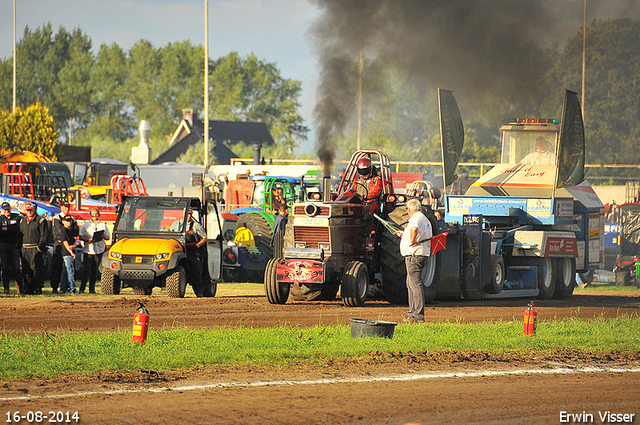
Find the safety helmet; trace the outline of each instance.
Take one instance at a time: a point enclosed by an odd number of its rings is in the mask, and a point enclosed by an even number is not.
[[[358,160],[357,165],[358,173],[362,176],[367,176],[371,174],[372,168],[372,164],[371,160],[367,157],[363,157]]]

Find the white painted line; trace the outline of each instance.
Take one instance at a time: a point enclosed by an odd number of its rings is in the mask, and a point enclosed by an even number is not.
[[[632,367],[616,367],[584,366],[582,367],[560,367],[549,369],[518,369],[514,370],[442,372],[421,374],[408,374],[373,377],[327,378],[304,380],[284,380],[241,382],[226,382],[168,387],[160,387],[120,389],[47,395],[28,395],[8,397],[0,397],[0,401],[37,400],[76,397],[82,397],[94,395],[113,395],[139,393],[160,393],[170,391],[186,391],[214,389],[241,388],[296,385],[320,385],[324,384],[357,383],[427,380],[434,379],[467,378],[535,374],[597,373],[605,372],[624,373],[635,373],[640,372],[640,366]]]

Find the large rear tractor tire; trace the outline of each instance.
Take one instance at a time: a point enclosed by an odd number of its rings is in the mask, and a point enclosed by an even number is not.
[[[575,258],[560,258],[556,260],[556,284],[553,298],[558,299],[566,299],[572,296],[576,283],[576,269]]]
[[[503,290],[506,273],[503,259],[501,255],[496,254],[492,254],[491,257],[490,282],[486,285],[484,289],[487,293],[492,294],[498,294]]]
[[[288,283],[279,283],[277,279],[277,264],[280,259],[276,258],[268,260],[265,270],[264,286],[267,299],[270,304],[285,304],[288,299],[291,285]]]
[[[393,304],[408,304],[408,294],[406,286],[406,269],[404,257],[400,253],[399,245],[401,239],[386,229],[381,229],[382,235],[381,239],[380,254],[381,273],[383,277],[383,289],[386,299]],[[388,219],[397,225],[404,228],[408,221],[408,215],[405,208],[399,207],[390,213]]]
[[[427,304],[431,304],[436,297],[440,278],[440,251],[436,255],[431,254],[428,258],[427,264],[422,272],[422,283],[425,288],[423,290],[425,302]]]
[[[173,272],[166,277],[166,292],[168,297],[175,298],[184,298],[186,290],[187,282],[187,275],[185,270],[182,266],[178,266]]]
[[[274,249],[270,246],[272,235],[272,229],[266,219],[260,215],[255,213],[247,213],[239,216],[237,224],[238,230],[237,234],[249,235],[249,239],[253,239],[253,243],[255,247],[262,248],[266,254],[267,261],[274,257]],[[247,271],[245,280],[257,282],[263,282],[264,274],[264,270]]]
[[[107,295],[118,295],[120,292],[120,281],[118,277],[108,269],[103,269],[101,277],[101,290],[102,294]]]
[[[366,300],[368,290],[369,276],[367,268],[364,263],[357,261],[352,261],[347,264],[343,273],[341,291],[341,296],[343,304],[348,307],[359,307],[363,306]]]
[[[556,263],[555,259],[546,257],[541,259],[542,263],[537,268],[537,283],[539,291],[538,299],[548,299],[552,298],[555,291],[556,281]]]

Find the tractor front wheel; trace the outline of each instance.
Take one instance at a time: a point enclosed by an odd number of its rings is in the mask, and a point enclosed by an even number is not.
[[[341,296],[343,304],[348,307],[360,307],[364,305],[367,296],[369,280],[369,276],[367,268],[364,263],[357,261],[352,261],[347,264],[343,273],[341,291]]]
[[[266,266],[265,271],[264,284],[266,296],[269,303],[274,304],[285,304],[289,296],[290,288],[290,283],[279,283],[277,279],[277,264],[281,259],[274,258],[269,260]]]

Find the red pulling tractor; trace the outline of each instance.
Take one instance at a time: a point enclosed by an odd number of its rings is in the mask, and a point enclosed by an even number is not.
[[[365,157],[371,159],[382,182],[382,190],[377,199],[380,209],[377,214],[382,219],[403,227],[409,219],[404,207],[396,208],[397,202],[405,202],[405,196],[394,194],[388,157],[384,153],[374,150],[364,150],[353,153],[336,193],[330,193],[330,177],[323,177],[323,192],[311,194],[315,199],[294,204],[285,232],[283,258],[272,258],[266,266],[264,284],[268,301],[273,304],[284,304],[290,296],[294,300],[329,300],[335,298],[339,289],[343,303],[349,307],[362,306],[367,298],[374,297],[385,298],[393,303],[407,303],[406,272],[403,258],[399,252],[399,238],[385,228],[378,219],[366,220],[366,213],[371,207],[365,203],[369,189],[367,184],[358,183],[358,161]],[[428,207],[426,213],[436,233],[438,228],[436,219]],[[436,261],[427,276],[435,280]]]

